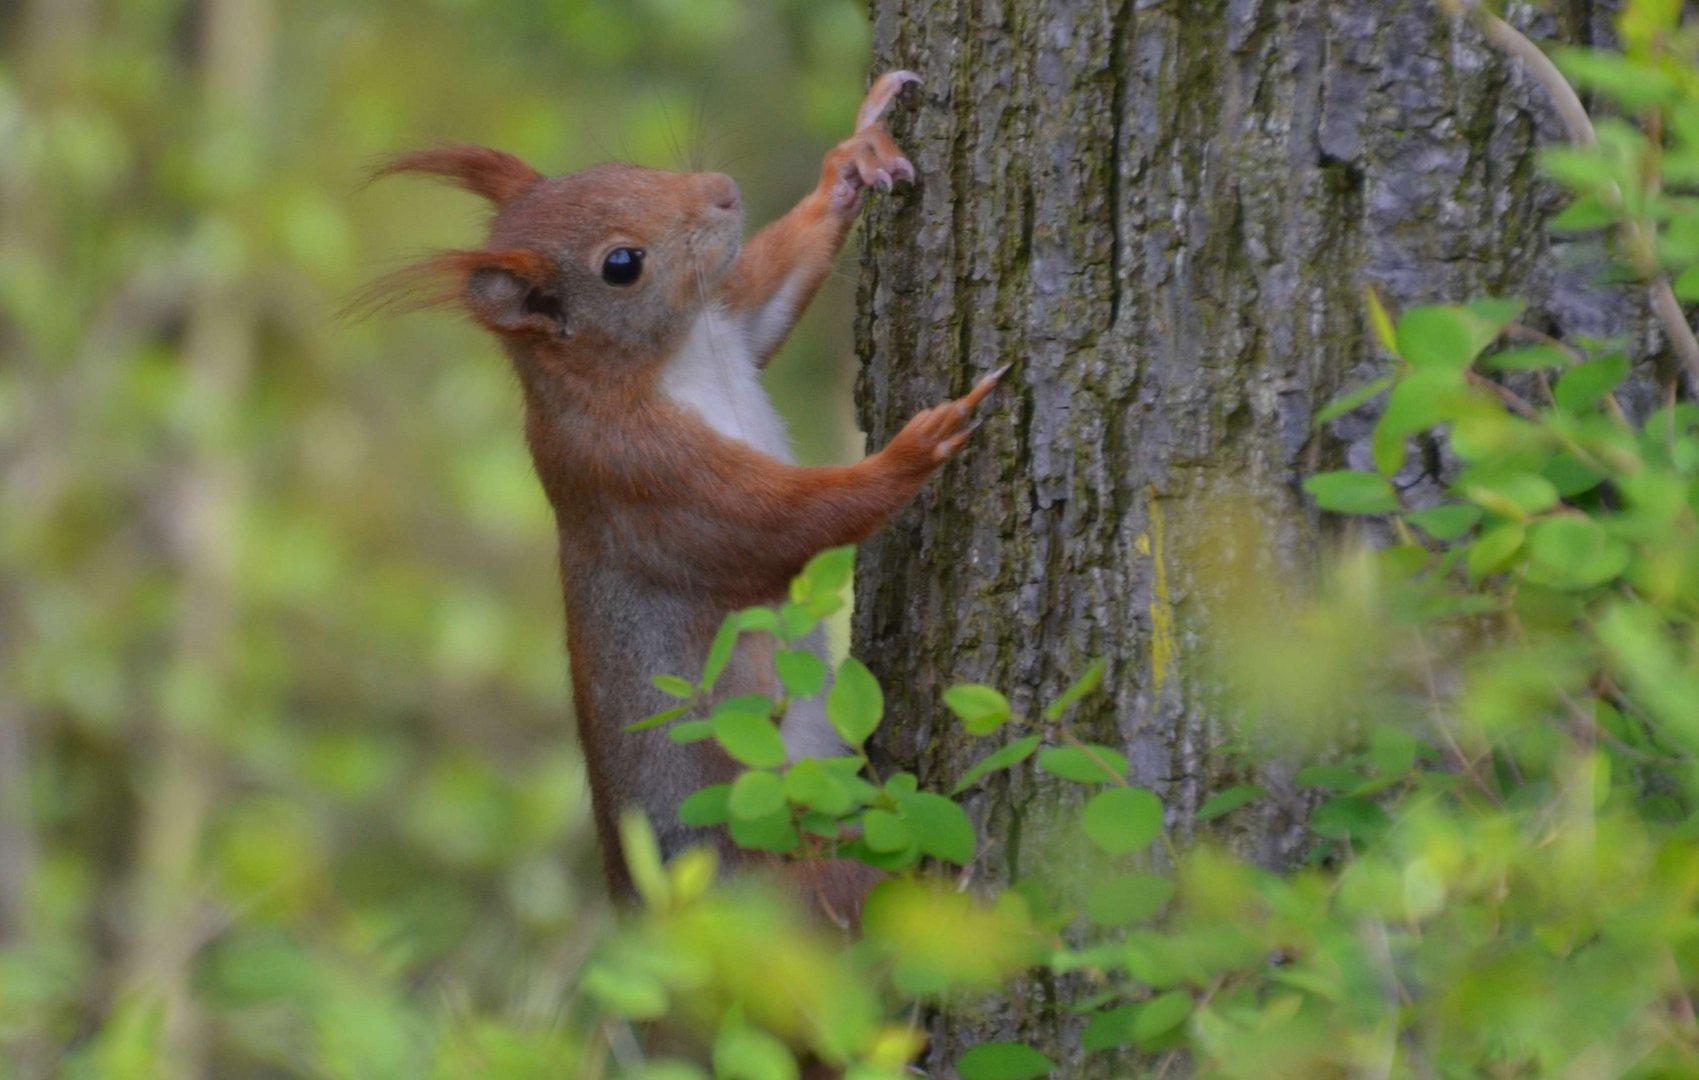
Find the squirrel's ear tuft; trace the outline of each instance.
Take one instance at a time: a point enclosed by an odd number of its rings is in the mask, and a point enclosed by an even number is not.
[[[518,249],[493,251],[477,250],[440,252],[375,281],[358,292],[342,310],[343,317],[358,319],[381,313],[405,313],[448,304],[464,303],[470,313],[488,328],[500,331],[515,331],[528,324],[537,329],[564,322],[564,309],[550,291],[556,270],[548,257],[536,251]],[[517,290],[517,301],[508,304],[506,294]],[[495,287],[502,282],[513,283],[507,288]]]
[[[367,182],[402,173],[419,173],[440,177],[488,199],[499,208],[543,177],[538,171],[511,154],[477,145],[458,144],[407,152],[390,158],[373,170]]]

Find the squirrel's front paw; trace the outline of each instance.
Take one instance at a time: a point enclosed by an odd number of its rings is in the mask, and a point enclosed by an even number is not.
[[[983,379],[967,394],[961,398],[918,413],[905,426],[891,444],[892,449],[919,468],[928,471],[947,460],[959,451],[981,422],[973,418],[977,406],[994,390],[1010,366],[1006,365]]]
[[[829,197],[833,211],[852,212],[858,209],[862,191],[869,186],[889,191],[897,181],[912,182],[916,174],[913,166],[890,137],[880,119],[888,105],[907,84],[919,84],[920,78],[912,72],[900,70],[887,73],[874,81],[858,113],[855,135],[836,146],[827,156],[823,173],[830,184]]]

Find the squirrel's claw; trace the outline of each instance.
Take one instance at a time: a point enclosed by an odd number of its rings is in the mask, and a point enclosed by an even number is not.
[[[889,193],[897,183],[913,183],[917,170],[891,139],[880,118],[904,86],[921,82],[913,72],[900,70],[886,73],[874,81],[858,113],[855,133],[834,148],[826,157],[823,180],[828,187],[829,206],[833,212],[853,214],[860,208],[862,190],[873,187]]]
[[[903,452],[911,453],[928,471],[952,457],[965,445],[983,420],[975,416],[976,410],[996,388],[1010,366],[1006,365],[981,379],[965,396],[922,411],[915,415],[899,434],[893,445],[900,445]]]
[[[831,183],[830,196],[833,209],[853,211],[859,207],[861,190],[872,187],[889,193],[898,182],[913,182],[915,175],[914,166],[902,154],[881,124],[852,136],[833,150],[826,159],[826,177]]]
[[[922,83],[920,77],[912,71],[897,70],[883,74],[873,82],[858,112],[855,130],[858,133],[877,123],[889,104],[906,85]]]

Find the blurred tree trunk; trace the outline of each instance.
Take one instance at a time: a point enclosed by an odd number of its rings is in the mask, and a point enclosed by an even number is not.
[[[913,68],[926,82],[892,123],[920,175],[917,187],[876,203],[867,223],[857,343],[866,367],[858,403],[870,445],[882,445],[914,410],[966,389],[977,375],[1012,361],[999,402],[973,443],[861,557],[854,648],[885,682],[893,725],[880,752],[929,783],[946,786],[987,748],[963,734],[937,702],[948,684],[976,680],[1000,687],[1030,717],[1100,655],[1109,661],[1103,688],[1074,712],[1082,736],[1126,748],[1135,781],[1163,796],[1177,837],[1194,835],[1196,808],[1214,791],[1243,779],[1219,748],[1235,735],[1197,664],[1207,618],[1224,600],[1205,548],[1254,570],[1253,580],[1298,581],[1321,532],[1297,484],[1307,471],[1367,463],[1369,418],[1354,415],[1316,432],[1310,418],[1330,397],[1379,373],[1364,319],[1363,287],[1374,284],[1391,307],[1493,294],[1530,298],[1530,322],[1561,336],[1627,334],[1642,355],[1659,351],[1638,296],[1597,287],[1541,230],[1559,199],[1537,176],[1533,152],[1562,134],[1537,86],[1425,0],[1235,0],[1152,2],[1088,0],[873,0],[875,70]],[[985,787],[971,804],[986,844],[974,877],[988,884],[1066,871],[1049,863],[1072,844],[1045,821],[1058,791],[1026,765]],[[963,1048],[988,1039],[1025,1038],[1054,1056],[1066,1077],[1109,1075],[1071,1055],[1081,1020],[1059,1010],[1067,992],[1037,977],[1006,999],[935,1020],[929,1074],[942,1078]],[[1245,855],[1277,867],[1304,848],[1303,804],[1272,766],[1260,779],[1276,796],[1228,817],[1218,835]],[[1589,40],[1609,24],[1591,0],[1565,0],[1516,19],[1536,39]],[[1397,482],[1419,499],[1438,490],[1439,454],[1418,454]]]

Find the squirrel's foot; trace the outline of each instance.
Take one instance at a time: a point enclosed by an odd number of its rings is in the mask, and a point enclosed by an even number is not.
[[[889,192],[897,182],[912,182],[916,175],[913,165],[902,153],[879,120],[890,103],[905,85],[920,83],[919,76],[907,71],[893,71],[875,80],[858,113],[855,135],[836,146],[827,156],[826,172],[831,181],[829,199],[833,210],[852,213],[858,210],[862,191],[870,186]]]
[[[947,460],[958,452],[982,422],[974,418],[975,410],[996,387],[1010,365],[1006,365],[984,378],[961,398],[918,413],[905,426],[893,442],[892,447],[906,456],[913,455],[928,470]]]

